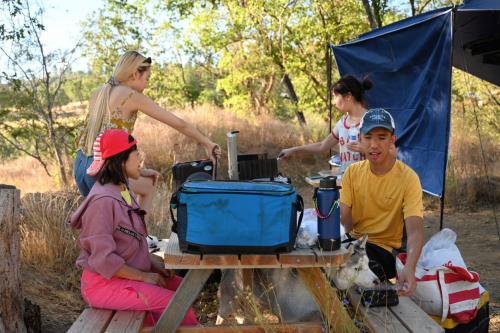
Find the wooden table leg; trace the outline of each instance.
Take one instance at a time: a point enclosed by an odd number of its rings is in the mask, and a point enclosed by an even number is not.
[[[333,328],[333,332],[351,332],[349,333],[359,332],[359,329],[355,326],[353,321],[350,317],[343,305],[336,295],[336,289],[332,287],[329,281],[321,271],[320,268],[297,268],[298,274],[305,285],[312,295],[319,306],[325,320],[329,326]]]
[[[252,269],[242,269],[242,277],[243,289],[245,292],[250,291],[250,293],[253,289],[253,274],[254,270]]]
[[[180,325],[190,307],[196,299],[214,269],[191,269],[186,275],[166,308],[160,318],[153,331],[154,333],[167,332],[175,332]]]

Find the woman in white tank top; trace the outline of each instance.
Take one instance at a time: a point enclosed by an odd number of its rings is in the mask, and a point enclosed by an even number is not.
[[[339,173],[342,174],[348,165],[360,160],[364,159],[364,154],[358,141],[359,133],[359,125],[362,118],[366,111],[364,95],[366,90],[372,89],[372,82],[365,78],[361,81],[351,75],[347,75],[336,82],[333,86],[332,91],[334,99],[334,105],[343,115],[337,123],[330,134],[322,141],[315,143],[283,149],[278,156],[279,159],[283,158],[287,158],[299,152],[312,153],[319,153],[328,151],[339,144],[340,165],[341,164]]]

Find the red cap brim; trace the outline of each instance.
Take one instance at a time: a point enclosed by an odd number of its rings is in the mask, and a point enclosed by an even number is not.
[[[96,176],[102,168],[104,164],[105,161],[103,160],[94,160],[91,164],[87,169],[86,171],[87,175],[92,176]]]

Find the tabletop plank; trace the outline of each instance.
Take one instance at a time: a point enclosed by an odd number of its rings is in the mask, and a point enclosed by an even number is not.
[[[298,249],[288,253],[284,253],[279,255],[279,261],[283,267],[299,267],[297,266],[306,267],[311,267],[316,266],[317,262],[316,256],[311,249]]]
[[[241,265],[257,266],[262,267],[268,266],[271,267],[276,267],[280,265],[278,260],[278,256],[276,255],[257,255],[243,254],[245,255],[241,255],[240,260]]]
[[[163,240],[159,243],[160,251],[156,254],[163,256],[166,268],[171,269],[214,269],[267,268],[313,267],[327,267],[332,265],[338,266],[346,260],[348,252],[344,249],[328,252],[322,252],[309,249],[298,249],[289,253],[271,254],[211,254],[191,254],[181,252],[179,248],[179,242],[176,234],[172,232],[170,240]]]
[[[323,267],[338,267],[348,259],[349,253],[345,248],[341,247],[339,250],[331,251],[324,251],[318,248],[314,248],[311,250],[315,253],[317,260],[318,264]]]
[[[200,266],[214,266],[218,267],[225,266],[238,266],[240,265],[239,258],[237,254],[231,255],[226,254],[222,255],[212,254],[204,254],[200,263]]]
[[[192,265],[194,266],[199,265],[201,261],[200,255],[190,254],[181,252],[179,247],[177,235],[174,233],[172,233],[169,239],[162,240],[159,244],[161,251],[158,255],[164,254],[165,265],[176,266]]]

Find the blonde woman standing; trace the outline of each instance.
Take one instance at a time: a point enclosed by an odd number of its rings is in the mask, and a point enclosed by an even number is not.
[[[203,145],[208,155],[213,159],[220,156],[220,147],[198,131],[195,127],[161,107],[142,93],[147,86],[151,73],[151,58],[146,57],[135,51],[129,51],[121,56],[115,67],[113,74],[107,83],[96,90],[92,95],[90,102],[89,109],[84,126],[77,141],[79,147],[74,167],[74,176],[81,194],[86,197],[96,180],[85,172],[94,159],[101,156],[92,156],[94,142],[99,133],[106,129],[122,129],[132,134],[137,116],[139,111],[173,128]],[[139,204],[146,212],[150,211],[154,195],[156,182],[159,176],[158,171],[142,168],[139,179],[128,179],[130,187],[139,197]]]

